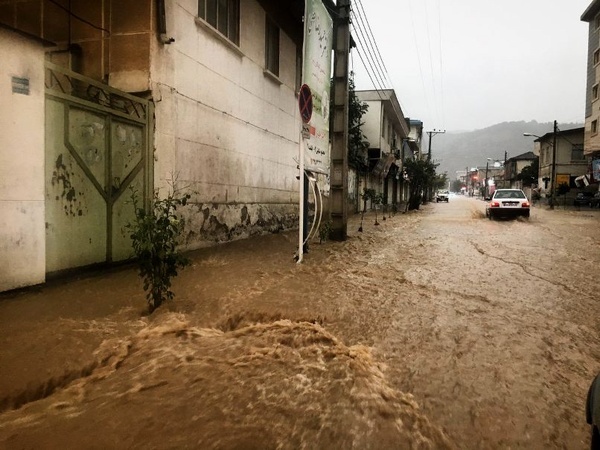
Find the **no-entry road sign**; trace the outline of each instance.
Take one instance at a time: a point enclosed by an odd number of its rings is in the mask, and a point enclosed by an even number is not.
[[[307,84],[303,84],[299,92],[299,107],[300,113],[303,123],[309,123],[312,116],[313,104],[312,97],[312,93],[309,86]]]

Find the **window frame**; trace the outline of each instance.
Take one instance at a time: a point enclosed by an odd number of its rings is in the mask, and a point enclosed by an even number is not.
[[[571,153],[571,161],[574,162],[580,162],[585,161],[584,149],[584,145],[582,144],[572,144]],[[579,156],[580,154],[580,158],[576,158],[574,157],[575,155]]]
[[[593,101],[598,100],[599,88],[599,84],[597,83],[592,86],[592,99]]]
[[[269,15],[265,15],[265,70],[279,78],[280,74],[280,60],[281,38],[281,32],[280,28],[274,20]]]
[[[591,129],[591,133],[592,135],[596,135],[598,132],[598,120],[593,120],[590,127]]]
[[[237,46],[240,44],[240,0],[198,0],[198,18],[222,36]]]

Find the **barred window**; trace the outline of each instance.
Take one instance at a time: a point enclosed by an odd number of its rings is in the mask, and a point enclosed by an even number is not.
[[[584,160],[583,144],[573,144],[572,146],[571,157],[571,161],[579,161]]]
[[[199,0],[198,7],[198,16],[208,23],[235,44],[239,46],[239,0]]]

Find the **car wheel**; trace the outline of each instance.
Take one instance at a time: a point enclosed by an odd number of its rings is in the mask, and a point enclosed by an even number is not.
[[[523,217],[527,219],[531,218],[530,217],[530,212],[525,212],[527,213],[523,214]]]
[[[489,220],[493,220],[494,219],[493,216],[492,212],[490,211],[489,210],[488,216]]]

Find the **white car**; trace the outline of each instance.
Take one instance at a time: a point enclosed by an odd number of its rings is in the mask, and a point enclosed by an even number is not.
[[[530,218],[530,203],[524,192],[520,189],[498,189],[493,194],[490,201],[486,207],[486,215],[490,220],[502,217],[520,217]]]
[[[436,202],[440,203],[438,202],[442,201],[449,202],[449,191],[445,190],[438,190],[436,194]]]

